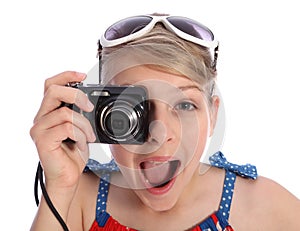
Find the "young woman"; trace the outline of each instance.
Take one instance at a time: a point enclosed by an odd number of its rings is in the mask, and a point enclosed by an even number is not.
[[[86,117],[68,107],[60,107],[62,102],[74,104],[84,112],[91,112],[100,105],[93,105],[86,94],[77,88],[66,87],[67,83],[84,81],[86,74],[68,71],[45,80],[45,95],[31,130],[31,135],[36,145],[45,176],[46,188],[53,204],[71,231],[88,230],[94,231],[107,230],[147,230],[151,231],[204,230],[299,230],[300,222],[297,218],[300,213],[300,201],[277,183],[257,175],[255,166],[249,165],[242,166],[229,163],[220,151],[210,157],[210,165],[201,163],[209,138],[213,136],[220,102],[220,98],[214,94],[218,43],[209,29],[198,22],[187,18],[155,14],[127,18],[116,23],[109,27],[100,40],[101,73],[103,84],[141,87],[147,90],[149,107],[148,131],[146,139],[142,144],[110,144],[113,161],[105,165],[89,160],[89,153],[87,143],[93,142],[98,138],[94,128]],[[43,196],[31,230],[62,230],[61,225],[54,216]],[[64,142],[68,137],[76,142]]]

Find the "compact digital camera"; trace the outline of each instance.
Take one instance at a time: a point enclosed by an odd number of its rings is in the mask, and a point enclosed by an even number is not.
[[[89,99],[94,105],[94,110],[91,112],[85,112],[81,110],[75,105],[65,105],[85,116],[90,122],[96,134],[96,143],[121,144],[142,144],[147,140],[149,123],[148,121],[149,105],[146,88],[138,86],[125,86],[107,85],[75,83],[70,83],[69,86],[80,89],[87,95]]]

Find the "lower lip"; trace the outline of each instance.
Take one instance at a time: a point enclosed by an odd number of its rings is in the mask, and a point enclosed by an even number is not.
[[[149,187],[149,185],[147,185],[148,187],[146,188],[148,192],[149,192],[154,195],[162,195],[166,193],[171,189],[175,182],[176,177],[173,177],[169,182],[169,183],[162,187]]]

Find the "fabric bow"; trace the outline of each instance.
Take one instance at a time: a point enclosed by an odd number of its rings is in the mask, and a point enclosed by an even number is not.
[[[84,171],[92,171],[97,173],[106,172],[111,172],[120,171],[118,166],[115,162],[113,158],[110,162],[102,164],[95,160],[91,159],[89,159]]]
[[[257,170],[255,166],[250,164],[241,165],[233,164],[227,161],[223,153],[219,151],[209,157],[209,162],[210,160],[211,165],[219,168],[223,168],[224,169],[235,173],[239,175],[240,176],[247,178],[256,179],[258,174],[257,175]]]

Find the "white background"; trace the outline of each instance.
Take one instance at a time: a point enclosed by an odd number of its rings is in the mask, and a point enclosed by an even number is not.
[[[274,179],[300,198],[298,157],[299,151],[300,112],[299,107],[299,66],[300,42],[299,24],[300,18],[297,1],[290,0],[280,1],[257,0],[247,1],[230,0],[182,1],[135,1],[131,0],[115,1],[57,1],[12,0],[0,3],[0,23],[1,111],[1,166],[0,170],[1,184],[0,196],[1,216],[1,230],[6,230],[10,227],[15,230],[28,230],[33,219],[36,209],[33,194],[33,185],[36,167],[38,160],[36,150],[29,134],[30,127],[43,95],[43,83],[46,78],[66,70],[88,71],[96,62],[97,39],[106,27],[117,20],[132,15],[157,12],[188,16],[202,22],[212,29],[221,42],[218,67],[219,73],[219,86],[225,102],[226,118],[226,135],[222,149],[230,162],[241,163],[249,162],[257,165],[259,174]]]

